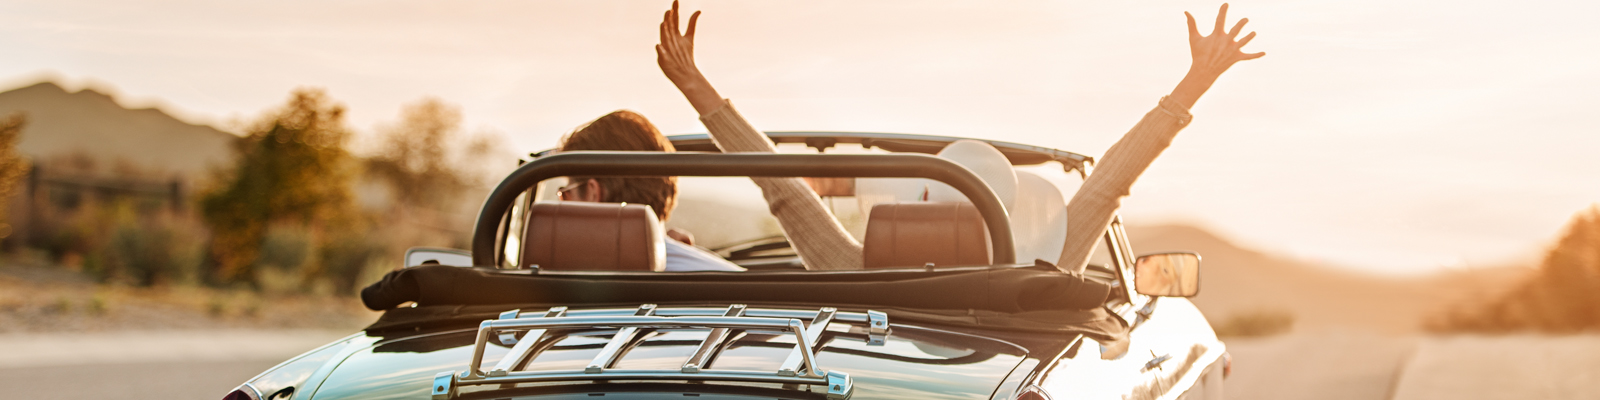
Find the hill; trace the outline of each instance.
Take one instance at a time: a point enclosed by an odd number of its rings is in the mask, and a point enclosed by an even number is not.
[[[1202,255],[1201,293],[1192,300],[1210,319],[1217,320],[1244,313],[1263,311],[1287,311],[1295,316],[1296,330],[1321,330],[1331,328],[1348,328],[1389,333],[1406,333],[1419,331],[1426,322],[1460,302],[1475,302],[1504,293],[1531,276],[1533,269],[1512,267],[1486,268],[1448,272],[1418,277],[1383,277],[1341,270],[1337,267],[1283,257],[1241,247],[1203,229],[1182,225],[1131,227],[1128,232],[1136,254],[1170,251],[1194,251]]]
[[[203,176],[211,166],[228,163],[233,159],[232,143],[238,140],[237,136],[208,126],[191,124],[177,119],[155,108],[131,109],[122,106],[112,96],[90,89],[69,92],[53,82],[43,82],[0,93],[0,116],[23,111],[29,119],[18,146],[22,153],[36,160],[76,154],[85,155],[104,166],[126,162],[141,171],[164,178],[179,175],[190,181]]]

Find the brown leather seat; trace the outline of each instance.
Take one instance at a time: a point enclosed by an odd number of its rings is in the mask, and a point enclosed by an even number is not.
[[[864,243],[864,268],[921,267],[929,263],[939,266],[958,266],[987,265],[991,263],[992,250],[987,229],[981,216],[973,205],[963,202],[919,202],[915,203],[888,203],[875,205],[870,212]]]
[[[661,227],[653,210],[647,205],[634,204],[559,201],[534,203],[528,210],[528,221],[523,235],[520,267],[526,268],[536,264],[540,269],[553,270],[660,271],[664,269],[665,252]]]

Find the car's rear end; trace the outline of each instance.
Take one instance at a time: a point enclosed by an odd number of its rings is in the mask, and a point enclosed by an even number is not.
[[[300,399],[458,399],[661,398],[666,397],[796,399],[825,398],[880,399],[925,398],[967,399],[1010,398],[1043,358],[1052,358],[1079,336],[1068,332],[1045,334],[996,331],[892,319],[879,311],[844,311],[828,308],[726,306],[722,307],[641,305],[637,307],[616,307],[527,310],[490,317],[472,327],[462,325],[478,316],[454,315],[436,310],[420,310],[415,316],[380,322],[369,336],[353,337],[262,375],[245,387],[267,398],[278,392]],[[300,382],[274,382],[274,376],[301,375]]]
[[[541,157],[517,169],[489,198],[476,226],[470,267],[428,265],[396,271],[363,292],[363,302],[385,314],[365,332],[283,364],[242,386],[235,396],[255,399],[422,398],[442,399],[563,398],[912,398],[1037,399],[1050,397],[1032,385],[1049,388],[1058,396],[1102,392],[1111,397],[1174,398],[1192,386],[1191,368],[1208,365],[1221,348],[1212,336],[1187,334],[1207,330],[1199,313],[1176,305],[1157,307],[1153,299],[1132,293],[1131,259],[1124,242],[1109,239],[1113,266],[1091,267],[1086,275],[1063,272],[1048,263],[1019,263],[1007,211],[989,187],[969,170],[948,161],[921,155],[770,155],[568,153]],[[867,247],[889,243],[897,252],[858,271],[811,271],[790,268],[754,269],[747,272],[667,272],[587,271],[560,259],[538,259],[531,237],[572,239],[566,230],[537,231],[529,209],[538,202],[530,195],[539,181],[576,173],[625,176],[644,174],[721,176],[920,177],[949,182],[973,201],[964,208],[974,219],[952,218],[941,230],[982,234],[957,236],[953,245],[933,245],[926,219],[868,221],[890,235],[868,235]],[[1053,162],[1081,171],[1084,157],[1005,144],[1000,151],[1017,163]],[[937,149],[938,138],[844,137],[867,146]],[[958,248],[989,248],[978,261],[936,256]],[[1152,340],[1130,341],[1130,331],[1140,327]],[[769,251],[773,243],[756,243],[751,253]],[[822,149],[832,145],[805,138],[804,143]],[[574,248],[551,239],[549,249]],[[1116,377],[1101,385],[1096,377]]]

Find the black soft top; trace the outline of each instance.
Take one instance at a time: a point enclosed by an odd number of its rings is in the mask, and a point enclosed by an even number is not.
[[[1077,331],[1101,339],[1119,338],[1125,330],[1122,321],[1102,308],[1111,287],[1041,262],[1034,266],[998,266],[934,270],[912,269],[852,271],[623,273],[581,274],[431,265],[394,271],[361,292],[362,301],[373,310],[389,310],[369,331],[416,328],[459,321],[473,324],[508,309],[559,306],[580,308],[633,307],[645,303],[668,305],[712,305],[743,304],[782,307],[835,307],[846,310],[875,310],[888,312],[898,320],[1013,331]],[[416,302],[418,308],[391,309],[407,301]]]

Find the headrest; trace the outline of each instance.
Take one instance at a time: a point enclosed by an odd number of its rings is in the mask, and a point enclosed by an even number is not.
[[[991,242],[984,221],[974,206],[964,202],[918,202],[914,203],[887,203],[875,205],[870,212],[864,242],[864,268],[921,267],[929,263],[941,266],[960,266],[989,265],[992,259]]]
[[[1014,202],[1017,195],[1017,174],[1005,155],[990,144],[976,140],[964,139],[950,143],[937,154],[938,157],[949,160],[965,167],[978,176],[989,186],[1008,210],[1014,207]],[[926,200],[935,202],[948,201],[970,201],[967,197],[949,185],[930,180]]]
[[[1008,207],[1016,249],[1017,261],[1026,263],[1035,260],[1055,260],[1059,258],[1064,246],[1068,222],[1067,218],[1065,197],[1058,187],[1042,176],[1030,171],[1017,171],[1017,196],[1014,207]]]
[[[520,268],[538,265],[541,269],[556,270],[660,271],[664,269],[665,251],[661,226],[650,206],[637,204],[559,201],[534,203],[528,210],[528,221],[523,235]]]

